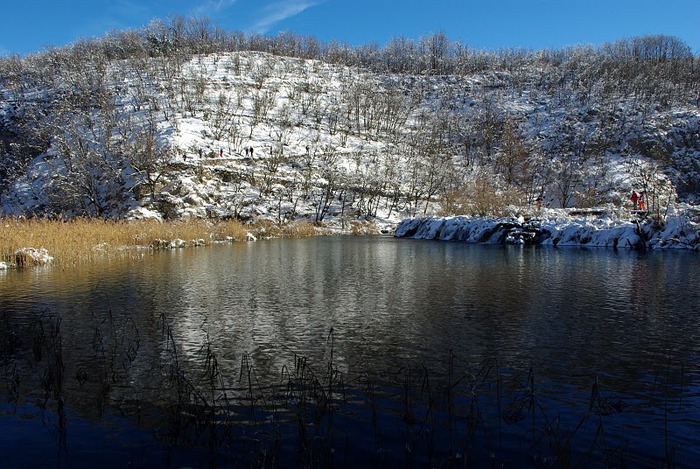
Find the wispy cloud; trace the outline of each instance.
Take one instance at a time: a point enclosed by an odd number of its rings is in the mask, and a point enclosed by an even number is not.
[[[237,0],[206,0],[192,10],[194,14],[200,16],[214,16],[224,10],[234,5]]]
[[[148,5],[143,2],[141,2],[130,0],[115,0],[110,3],[110,8],[113,12],[125,17],[142,16],[150,11]]]
[[[308,9],[324,2],[326,0],[281,0],[273,3],[264,8],[262,17],[255,22],[251,28],[252,31],[259,33],[266,33],[278,23],[301,13]]]

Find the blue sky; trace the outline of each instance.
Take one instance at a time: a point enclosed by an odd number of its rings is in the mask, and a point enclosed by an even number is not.
[[[167,18],[174,15],[189,16],[206,16],[225,29],[270,34],[285,30],[316,37],[323,41],[335,39],[355,45],[373,42],[383,46],[393,35],[415,38],[442,30],[449,37],[478,49],[496,49],[508,47],[533,49],[556,48],[581,44],[600,44],[626,37],[650,34],[664,34],[676,36],[687,43],[696,54],[700,53],[700,0],[535,0],[422,0],[183,0],[3,0],[3,13],[0,22],[0,54],[25,54],[38,51],[49,45],[61,46],[82,38],[100,37],[110,30],[142,27],[155,18]]]

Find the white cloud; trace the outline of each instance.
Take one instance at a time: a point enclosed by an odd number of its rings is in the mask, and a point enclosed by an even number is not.
[[[198,6],[193,9],[193,13],[200,16],[213,16],[218,13],[234,5],[237,0],[206,0]]]
[[[276,24],[289,18],[297,15],[314,6],[321,4],[324,0],[282,0],[269,5],[263,10],[263,15],[251,28],[254,32],[261,33],[266,33]]]

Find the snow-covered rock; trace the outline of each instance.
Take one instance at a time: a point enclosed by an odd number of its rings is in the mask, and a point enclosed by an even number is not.
[[[32,247],[19,248],[15,253],[15,264],[19,267],[39,266],[52,264],[53,257],[49,255],[48,251],[44,248],[37,249]]]
[[[528,220],[513,218],[491,218],[458,216],[443,218],[419,218],[402,220],[395,232],[395,237],[402,238],[428,239],[491,244],[536,244],[554,246],[583,246],[640,249],[666,249],[670,248],[700,250],[700,224],[680,217],[670,218],[665,224],[659,224],[651,220],[622,220],[609,217],[595,218],[536,218]]]
[[[162,215],[158,212],[154,210],[144,207],[136,207],[127,213],[125,218],[128,220],[150,220],[150,219],[162,221]]]
[[[170,248],[173,249],[177,249],[186,247],[187,243],[184,240],[180,239],[175,239],[170,242]]]

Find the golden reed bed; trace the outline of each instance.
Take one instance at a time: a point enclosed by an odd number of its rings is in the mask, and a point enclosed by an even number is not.
[[[32,260],[17,252],[25,248],[45,249],[52,258],[53,265],[73,265],[113,256],[137,256],[138,248],[149,248],[156,249],[167,245],[174,240],[183,240],[185,245],[206,245],[222,241],[246,241],[248,232],[257,237],[306,237],[322,234],[323,230],[310,223],[302,222],[280,225],[265,221],[252,224],[244,224],[238,221],[185,220],[161,222],[156,220],[122,221],[81,218],[61,220],[9,218],[0,218],[0,262],[18,266],[31,265]]]

